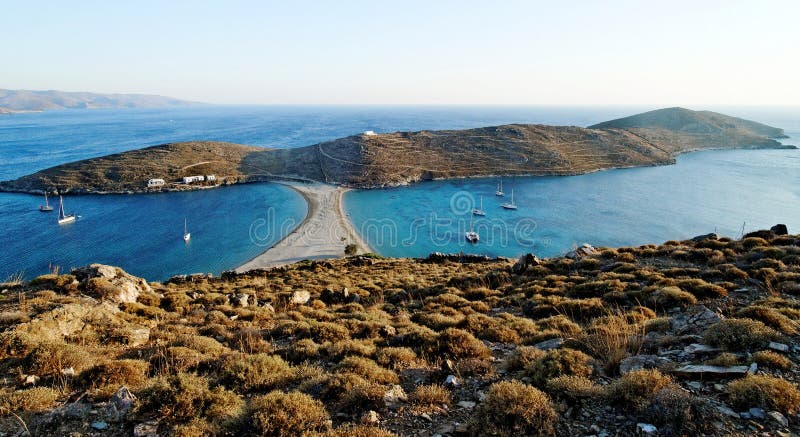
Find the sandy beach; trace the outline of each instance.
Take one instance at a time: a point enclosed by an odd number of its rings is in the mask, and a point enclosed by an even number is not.
[[[372,250],[359,236],[344,213],[342,206],[342,196],[348,189],[324,183],[279,182],[293,189],[302,195],[308,204],[307,216],[299,226],[283,239],[261,254],[237,268],[237,272],[281,266],[307,259],[322,259],[343,257],[346,244],[356,244],[361,254]]]

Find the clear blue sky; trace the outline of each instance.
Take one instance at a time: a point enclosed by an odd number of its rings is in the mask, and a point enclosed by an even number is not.
[[[152,93],[215,103],[556,104],[632,104],[799,105],[800,97],[800,1],[395,1],[84,1],[0,0],[0,88]]]

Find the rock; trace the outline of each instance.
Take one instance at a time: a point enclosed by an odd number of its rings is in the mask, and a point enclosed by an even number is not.
[[[528,268],[532,266],[536,266],[540,264],[540,260],[536,256],[531,253],[527,253],[529,254],[522,255],[518,260],[512,267],[512,272],[519,274],[525,272]]]
[[[21,378],[22,384],[26,386],[36,385],[40,379],[40,377],[35,375],[22,375]]]
[[[637,355],[623,359],[620,363],[620,373],[625,374],[635,370],[646,369],[663,369],[675,364],[672,360],[655,355]]]
[[[133,433],[134,437],[158,437],[158,421],[148,421],[135,425]]]
[[[116,408],[119,412],[123,414],[130,410],[134,405],[137,399],[135,395],[125,386],[121,386],[117,391],[111,398],[110,401]]]
[[[108,424],[106,422],[102,421],[96,421],[91,423],[91,427],[94,429],[99,430],[105,430],[108,428]]]
[[[704,375],[724,377],[732,377],[745,375],[748,371],[748,366],[733,366],[729,367],[705,365],[697,365],[689,364],[673,370],[673,373],[689,375]]]
[[[697,381],[689,381],[691,382],[687,382],[686,385],[696,390],[702,390],[703,386],[703,385],[701,382]]]
[[[740,414],[734,411],[725,405],[720,403],[718,404],[714,404],[715,409],[720,413],[726,416],[734,418],[740,418]]]
[[[343,287],[342,291],[336,291],[328,289],[323,290],[320,296],[320,299],[327,304],[338,304],[356,302],[361,300],[359,295],[350,293],[348,287]]]
[[[61,369],[61,374],[65,376],[71,377],[75,376],[75,371],[73,367],[68,367],[70,368]]]
[[[670,319],[671,328],[676,334],[701,333],[714,324],[721,320],[720,316],[703,305],[695,305],[690,307],[684,312],[678,314]]]
[[[81,283],[86,292],[94,297],[119,303],[130,303],[135,302],[141,292],[151,292],[152,290],[148,283],[143,279],[129,274],[118,268],[111,266],[99,264],[91,264],[88,266],[75,269],[71,272]]]
[[[691,354],[710,354],[719,352],[722,349],[706,345],[694,343],[689,345],[684,348],[684,352]]]
[[[709,234],[705,234],[694,237],[691,240],[695,242],[698,242],[706,240],[718,240],[719,236],[715,233],[707,233]]]
[[[600,252],[591,245],[587,243],[585,243],[574,250],[568,252],[565,256],[571,259],[579,259],[585,256],[595,255]]]
[[[600,428],[597,424],[592,424],[589,429],[589,431],[595,434],[599,433],[601,429]]]
[[[492,260],[491,258],[485,255],[467,254],[446,254],[439,252],[432,252],[425,260],[425,262],[432,263],[442,263],[450,261],[452,262],[467,263],[480,263]]]
[[[265,303],[262,307],[273,313],[275,312],[275,310],[271,303]]]
[[[306,303],[310,300],[310,293],[305,290],[298,290],[293,293],[290,302],[291,304],[302,305]]]
[[[149,340],[150,328],[141,327],[137,328],[132,327],[124,332],[124,339],[123,343],[127,344],[130,347],[136,347],[147,343]]]
[[[422,418],[429,422],[433,421],[429,414],[425,413],[423,413],[418,416]]]
[[[788,427],[789,423],[788,424],[788,420],[784,415],[777,411],[771,411],[767,413],[767,416],[772,419],[783,427]]]
[[[766,418],[766,413],[763,409],[755,407],[748,409],[748,412],[753,418],[762,419]]]
[[[789,346],[785,344],[771,341],[770,343],[769,341],[768,347],[773,350],[781,352],[788,352],[789,350]]]
[[[403,389],[400,385],[392,385],[385,393],[383,397],[384,402],[389,409],[395,409],[408,399]]]
[[[548,350],[560,348],[563,343],[564,339],[556,337],[558,338],[554,338],[535,344],[534,347],[543,350]]]
[[[648,436],[655,435],[658,431],[657,427],[651,424],[643,423],[637,423],[637,433]]]
[[[250,295],[246,294],[236,294],[234,297],[234,302],[235,306],[242,307],[244,307],[243,308],[248,306],[250,302]]]
[[[397,334],[396,328],[390,325],[384,325],[386,326],[382,326],[379,330],[379,332],[384,338],[388,338],[393,337]]]
[[[462,408],[471,409],[475,407],[476,405],[476,403],[472,401],[461,401],[457,403],[457,407],[458,406]]]
[[[370,410],[365,413],[361,416],[360,422],[365,425],[376,425],[380,422],[380,418],[377,412],[373,411],[374,410]]]
[[[784,224],[778,224],[774,226],[769,229],[776,235],[788,235],[788,229],[786,225]]]
[[[756,362],[752,362],[748,368],[747,373],[750,374],[755,374],[758,368],[758,364]]]
[[[460,382],[456,376],[452,375],[448,375],[445,380],[444,383],[445,386],[451,388],[460,386]]]

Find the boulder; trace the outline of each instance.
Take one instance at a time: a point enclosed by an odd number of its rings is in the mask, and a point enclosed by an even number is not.
[[[768,345],[769,349],[771,349],[779,352],[783,352],[785,353],[789,351],[789,346],[783,343],[775,342],[771,341]]]
[[[788,424],[788,419],[781,413],[777,411],[771,411],[766,414],[766,415],[772,419],[781,426],[784,427],[788,427],[789,423]]]
[[[111,266],[99,264],[91,264],[91,265],[75,269],[71,272],[81,284],[85,291],[89,294],[104,300],[109,300],[118,303],[130,303],[135,302],[141,292],[151,292],[152,290],[148,283],[143,279],[129,274],[118,268]]]
[[[360,420],[361,424],[368,425],[375,425],[379,424],[380,420],[378,413],[372,410],[370,410],[363,414]]]
[[[361,298],[356,294],[350,294],[348,287],[343,287],[341,291],[336,291],[328,289],[323,290],[320,296],[320,298],[324,303],[329,304],[341,304],[346,303],[357,302]]]
[[[384,393],[383,400],[387,408],[392,409],[397,409],[403,403],[407,400],[407,396],[403,389],[400,385],[393,385]]]
[[[306,290],[298,290],[293,293],[290,302],[292,304],[298,305],[302,305],[306,303],[310,300],[310,293]]]
[[[673,361],[669,359],[655,355],[637,355],[623,359],[620,363],[620,373],[625,374],[635,370],[648,369],[665,369],[675,364]]]
[[[788,235],[788,229],[786,225],[784,224],[778,224],[770,228],[770,230],[776,235]]]
[[[137,424],[134,428],[133,433],[134,437],[158,437],[158,427],[159,423],[157,420],[153,420]]]
[[[569,252],[565,255],[567,258],[574,259],[579,259],[585,256],[589,256],[594,255],[600,253],[597,249],[588,243],[584,243],[584,244],[577,248]]]
[[[557,349],[563,344],[564,340],[558,337],[547,340],[543,341],[534,345],[537,348],[543,350]]]
[[[684,312],[678,314],[670,319],[671,329],[677,334],[681,335],[694,333],[699,334],[703,332],[712,325],[722,320],[720,316],[703,305],[695,305],[690,307]]]
[[[689,364],[673,370],[673,373],[694,376],[702,375],[715,377],[732,377],[743,376],[748,373],[748,366],[730,366],[730,367],[706,365],[699,365]]]
[[[531,253],[527,253],[529,254],[522,255],[518,260],[512,267],[512,272],[519,274],[525,272],[529,267],[536,266],[540,264],[540,260],[536,256]]]
[[[250,302],[250,296],[251,295],[242,293],[243,294],[236,294],[234,297],[233,302],[235,306],[242,307],[244,307],[243,308],[248,306]]]
[[[718,240],[719,236],[715,233],[710,233],[706,234],[700,235],[692,238],[691,241],[698,242],[706,240]]]

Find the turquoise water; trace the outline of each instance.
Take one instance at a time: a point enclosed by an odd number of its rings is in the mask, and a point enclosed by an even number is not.
[[[796,150],[737,151],[705,151],[679,156],[677,165],[604,171],[581,176],[504,179],[504,189],[508,196],[513,187],[518,211],[501,209],[500,204],[509,199],[494,196],[497,179],[475,179],[427,182],[407,187],[375,191],[354,191],[346,194],[345,205],[357,230],[375,250],[386,256],[424,256],[433,251],[477,253],[514,257],[529,251],[541,256],[559,255],[584,242],[606,246],[637,245],[684,238],[715,231],[723,235],[738,236],[744,224],[745,231],[769,227],[779,222],[788,224],[790,230],[800,231],[800,151]],[[474,246],[465,240],[464,233],[469,227],[472,207],[479,203],[481,195],[487,216],[474,219],[473,227],[481,236],[481,241]]]
[[[602,172],[578,177],[506,179],[506,191],[515,190],[519,211],[509,212],[499,209],[494,193],[495,180],[472,180],[426,183],[407,188],[348,193],[344,206],[359,229],[381,254],[395,256],[423,256],[432,251],[464,251],[511,256],[532,250],[541,255],[560,254],[579,242],[612,245],[658,242],[716,230],[729,235],[738,234],[744,221],[748,230],[783,222],[798,230],[798,151],[736,151],[689,154],[680,158],[677,166]],[[72,196],[66,198],[67,211],[81,216],[73,225],[57,226],[54,216],[36,210],[42,199],[24,194],[0,193],[0,279],[22,271],[29,278],[47,271],[52,264],[64,270],[91,262],[114,264],[151,280],[161,280],[175,274],[198,272],[218,273],[242,264],[288,233],[305,216],[306,206],[298,194],[278,184],[258,184],[195,192],[146,195]],[[369,130],[384,132],[400,130],[457,129],[517,122],[583,126],[651,109],[655,107],[568,107],[260,106],[217,106],[176,109],[77,110],[0,116],[0,179],[10,179],[62,163],[173,141],[209,139],[272,147],[297,147]],[[800,138],[800,110],[781,108],[708,108],[785,128],[793,139]],[[488,218],[474,223],[483,240],[476,246],[466,246],[462,233],[469,225],[468,216],[455,214],[483,193]],[[184,217],[188,217],[192,240],[187,246],[182,239]],[[451,204],[451,197],[462,190],[462,194]]]

